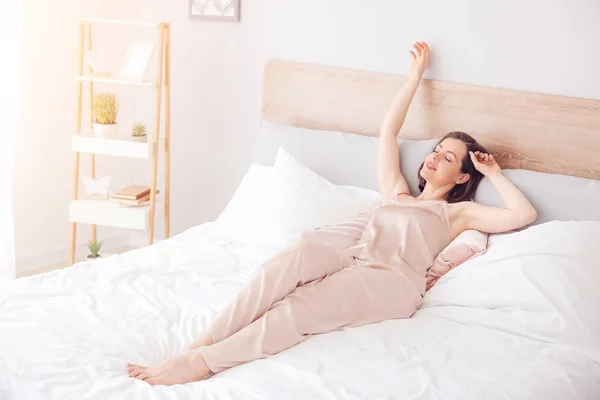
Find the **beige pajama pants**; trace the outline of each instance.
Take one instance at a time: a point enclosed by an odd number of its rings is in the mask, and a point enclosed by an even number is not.
[[[422,304],[422,297],[410,280],[392,267],[355,259],[344,251],[316,241],[301,240],[266,261],[256,275],[241,291],[237,297],[217,318],[207,330],[215,344],[197,349],[203,357],[210,370],[215,373],[240,364],[274,354],[291,347],[314,334],[325,333],[348,326],[358,326],[390,319],[410,317]]]

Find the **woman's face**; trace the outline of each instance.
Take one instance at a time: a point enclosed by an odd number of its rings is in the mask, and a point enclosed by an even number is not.
[[[461,173],[462,159],[467,156],[467,148],[464,142],[460,140],[452,138],[448,138],[436,146],[434,150],[426,158],[423,167],[419,173],[426,181],[433,184],[437,187],[465,183],[469,178],[469,174]]]

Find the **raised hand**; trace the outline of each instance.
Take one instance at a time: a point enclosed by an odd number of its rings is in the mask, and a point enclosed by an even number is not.
[[[422,76],[429,63],[429,59],[430,51],[429,46],[424,42],[415,42],[413,45],[413,50],[409,51],[412,57],[412,62],[410,70],[410,75],[416,78],[421,79]]]
[[[479,151],[475,152],[469,151],[470,157],[476,169],[485,176],[489,176],[502,172],[500,167],[494,158],[493,155],[479,152]]]

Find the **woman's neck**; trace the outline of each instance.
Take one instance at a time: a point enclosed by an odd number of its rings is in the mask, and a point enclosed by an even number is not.
[[[434,185],[426,183],[424,189],[420,195],[415,198],[422,200],[446,200],[447,196],[449,192],[452,188],[452,186],[445,186],[435,187]]]

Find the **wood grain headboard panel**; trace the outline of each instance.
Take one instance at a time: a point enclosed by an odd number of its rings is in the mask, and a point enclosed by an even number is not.
[[[426,139],[440,137],[453,130],[461,130],[470,133],[494,154],[503,168],[518,168],[590,178],[600,180],[600,100],[595,100],[518,91],[429,80],[424,80],[417,92],[399,137],[410,139]],[[404,77],[276,60],[268,63],[265,69],[262,115],[263,119],[284,124],[313,129],[340,131],[378,137],[381,122],[389,106],[405,81]]]

